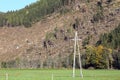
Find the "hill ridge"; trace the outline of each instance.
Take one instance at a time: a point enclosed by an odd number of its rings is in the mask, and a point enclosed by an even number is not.
[[[85,51],[84,47],[89,44],[90,45],[95,45],[98,40],[100,35],[106,33],[110,32],[110,31],[115,29],[118,25],[120,20],[119,19],[120,10],[119,12],[119,6],[114,6],[120,4],[115,1],[111,2],[110,4],[106,3],[106,0],[103,0],[102,6],[98,4],[100,2],[98,1],[92,1],[88,2],[84,1],[80,1],[78,0],[79,2],[74,5],[69,5],[65,6],[65,11],[67,10],[67,12],[62,11],[64,12],[63,13],[59,12],[55,12],[49,15],[47,15],[39,21],[32,24],[32,27],[26,28],[23,26],[13,27],[9,27],[5,26],[0,28],[0,45],[0,51],[1,51],[0,55],[0,59],[1,65],[6,64],[4,67],[13,68],[41,68],[46,67],[50,68],[52,67],[56,68],[65,66],[69,67],[73,64],[69,61],[69,58],[71,58],[73,50],[73,42],[70,41],[70,38],[74,37],[74,31],[78,29],[79,37],[83,39],[82,47],[82,53],[86,52]],[[63,64],[67,62],[68,59],[68,64]]]

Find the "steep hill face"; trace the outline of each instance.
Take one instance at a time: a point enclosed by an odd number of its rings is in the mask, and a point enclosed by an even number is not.
[[[70,40],[72,39],[70,38],[74,38],[74,34],[75,30],[77,30],[80,38],[83,40],[80,45],[81,45],[81,50],[83,54],[84,52],[84,46],[89,44],[92,45],[96,44],[96,43],[99,39],[99,37],[101,34],[109,32],[114,29],[119,25],[120,21],[120,1],[118,0],[113,0],[115,1],[109,0],[101,0],[103,1],[93,0],[95,1],[90,0],[86,1],[82,0],[76,0],[76,1],[75,5],[65,6],[65,11],[67,8],[67,12],[62,13],[58,12],[56,12],[52,14],[45,17],[45,18],[34,24],[29,28],[25,28],[24,26],[12,27],[7,27],[7,26],[0,28],[0,57],[1,67],[14,68],[40,68],[47,67],[51,68],[51,67],[55,68],[62,67],[71,67],[72,63],[72,59],[73,47],[74,42]]]

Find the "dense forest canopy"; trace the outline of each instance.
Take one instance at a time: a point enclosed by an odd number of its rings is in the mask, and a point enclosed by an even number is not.
[[[105,47],[104,50],[107,48],[111,49],[112,50],[112,54],[109,55],[111,55],[111,59],[112,57],[113,59],[112,63],[111,63],[114,68],[116,68],[120,69],[120,25],[119,23],[118,27],[113,30],[109,33],[104,33],[106,34],[101,35],[99,41],[95,44],[98,46],[103,45]],[[108,53],[110,53],[105,51],[104,54],[105,54],[106,52],[108,57]],[[110,58],[109,61],[111,61]]]
[[[101,35],[100,39],[97,43],[97,45],[101,44],[107,47],[114,49],[119,49],[120,47],[120,25],[119,23],[118,27],[109,33],[104,33],[106,34]]]
[[[82,55],[82,61],[83,61],[82,63],[84,68],[89,68],[91,67],[99,69],[106,69],[115,68],[120,69],[120,25],[119,23],[118,27],[113,30],[109,33],[105,33],[101,35],[99,41],[97,41],[96,45],[87,45],[86,47],[85,54]]]
[[[37,22],[41,19],[46,15],[48,15],[54,12],[59,11],[61,10],[63,6],[74,3],[74,0],[69,1],[71,0],[40,0],[38,1],[37,2],[27,6],[24,8],[20,10],[16,11],[8,11],[7,13],[1,14],[0,15],[0,25],[1,27],[5,26],[5,25],[9,27],[9,26],[13,27],[15,26],[24,25],[26,27],[30,27],[32,24],[33,23]]]

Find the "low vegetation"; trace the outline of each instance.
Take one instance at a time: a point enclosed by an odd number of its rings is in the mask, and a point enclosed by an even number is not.
[[[39,70],[13,70],[15,69],[11,70],[9,69],[7,70],[0,70],[1,74],[0,72],[0,80],[5,80],[5,76],[7,72],[8,76],[8,80],[83,80],[84,79],[87,80],[95,80],[93,79],[98,80],[119,80],[120,76],[119,77],[120,71],[114,70],[83,70],[83,75],[84,75],[83,79],[81,77],[80,76],[80,71],[78,70],[76,70],[76,76],[74,79],[72,76],[72,70],[64,70],[66,69],[60,70],[48,70],[50,69],[42,70],[37,69]]]

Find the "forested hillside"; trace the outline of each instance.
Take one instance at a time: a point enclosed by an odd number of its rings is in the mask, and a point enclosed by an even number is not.
[[[70,39],[73,39],[75,31],[78,31],[78,36],[83,40],[79,43],[80,47],[81,54],[82,60],[82,64],[83,68],[98,69],[120,69],[120,14],[120,1],[118,0],[39,0],[35,3],[31,4],[20,10],[16,11],[10,11],[6,13],[1,13],[0,16],[0,51],[0,67],[3,68],[72,68],[73,62],[73,52],[74,46],[73,48],[74,42]],[[79,63],[77,54],[76,57],[76,67],[79,68]]]
[[[83,66],[86,68],[92,67],[97,68],[105,68],[109,69],[115,67],[113,68],[117,68],[120,69],[120,24],[118,24],[117,28],[116,28],[108,33],[105,33],[101,35],[99,40],[97,41],[96,45],[87,45],[86,48],[86,54],[85,52],[82,56],[82,60],[85,62],[83,62]]]
[[[118,28],[116,28],[109,33],[104,33],[106,34],[101,35],[100,40],[95,44],[98,45],[102,45],[113,50],[111,50],[112,52],[111,56],[112,55],[113,56],[113,60],[114,60],[112,64],[113,64],[113,66],[120,69],[120,24],[116,27]]]
[[[16,11],[10,11],[4,14],[0,14],[0,25],[1,27],[5,26],[5,25],[9,27],[13,27],[23,25],[26,27],[31,27],[33,23],[35,23],[42,19],[43,18],[47,15],[50,16],[51,13],[58,12],[64,12],[65,7],[63,8],[62,8],[63,6],[73,4],[75,0],[72,1],[68,0],[41,0],[37,1],[37,2],[27,6],[23,9]]]
[[[119,49],[120,47],[120,23],[117,28],[116,28],[112,31],[110,33],[106,33],[102,35],[101,34],[100,41],[98,41],[98,44],[101,44],[112,49]]]

